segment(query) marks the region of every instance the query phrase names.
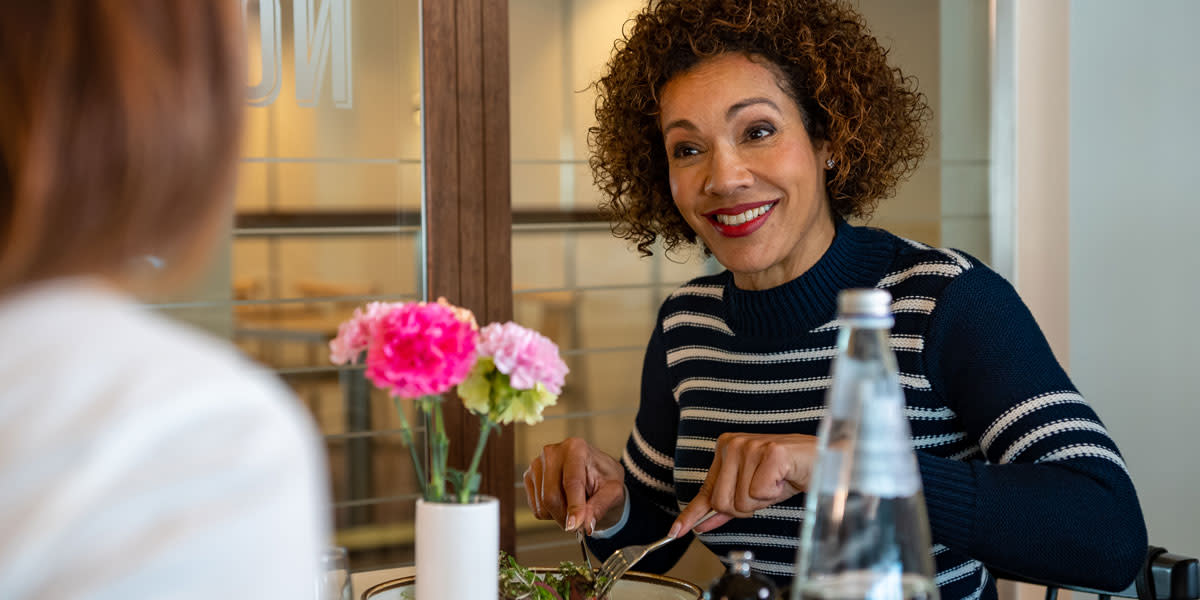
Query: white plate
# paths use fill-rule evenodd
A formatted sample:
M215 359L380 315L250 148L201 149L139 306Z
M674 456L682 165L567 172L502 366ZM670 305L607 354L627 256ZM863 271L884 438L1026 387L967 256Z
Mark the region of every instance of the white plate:
M608 596L608 600L700 600L702 591L699 587L679 579L659 575L637 572L629 572L618 581ZM415 600L414 576L408 576L378 584L365 591L362 596L362 600ZM553 569L534 568L534 572L545 572Z

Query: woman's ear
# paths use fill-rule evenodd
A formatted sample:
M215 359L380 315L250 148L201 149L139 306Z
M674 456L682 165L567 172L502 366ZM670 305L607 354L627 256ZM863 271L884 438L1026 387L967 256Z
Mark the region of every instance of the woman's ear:
M828 140L821 139L814 141L814 152L817 162L827 170L832 170L836 165L836 160L833 155L833 150L832 143Z

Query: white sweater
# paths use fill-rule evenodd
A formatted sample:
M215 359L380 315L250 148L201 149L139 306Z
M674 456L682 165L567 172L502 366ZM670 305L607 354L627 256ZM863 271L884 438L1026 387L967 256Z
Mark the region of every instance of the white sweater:
M300 599L312 597L318 552L329 540L325 462L311 421L289 391L268 372L239 357L228 344L167 321L99 282L76 279L43 283L0 300L0 597L6 600L67 598Z

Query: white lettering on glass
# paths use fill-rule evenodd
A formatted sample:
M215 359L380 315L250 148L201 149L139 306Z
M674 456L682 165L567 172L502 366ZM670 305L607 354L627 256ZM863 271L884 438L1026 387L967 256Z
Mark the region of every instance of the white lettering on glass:
M260 34L260 53L261 77L258 85L248 86L248 102L254 106L267 106L273 103L278 97L281 85L282 63L280 13L279 0L253 0L257 6ZM249 23L249 4L252 0L242 0L243 22Z
M332 95L336 108L353 109L351 0L293 0L293 51L297 101L300 106L313 107L318 106L327 67L332 69ZM253 21L251 15L257 14L260 44L250 44L251 50L258 47L261 76L257 85L247 85L247 98L250 105L264 107L277 101L282 85L282 37L280 0L241 0L245 35L250 36L249 26Z
M350 0L321 0L318 8L318 0L294 0L294 55L296 75L296 95L299 106L316 106L319 100L327 62L332 58L332 79L334 104L339 108L352 108L353 102L351 80L352 75L351 32Z

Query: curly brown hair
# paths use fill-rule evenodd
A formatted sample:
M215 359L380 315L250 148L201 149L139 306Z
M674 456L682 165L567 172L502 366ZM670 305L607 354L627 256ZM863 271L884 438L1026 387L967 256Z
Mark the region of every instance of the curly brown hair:
M635 242L642 255L651 255L650 247L660 235L668 251L697 237L674 206L668 182L668 164L659 122L658 94L665 83L705 59L733 51L767 59L782 72L781 86L797 102L810 138L829 141L836 168L826 173L826 188L833 212L844 217L869 217L880 199L892 196L898 183L915 169L928 145L924 127L931 113L914 80L886 63L887 52L868 31L860 14L836 0L650 0L645 9L626 23L625 38L617 41L605 75L595 82L597 125L589 129L590 165L597 185L605 195L600 207L612 221L614 235Z

